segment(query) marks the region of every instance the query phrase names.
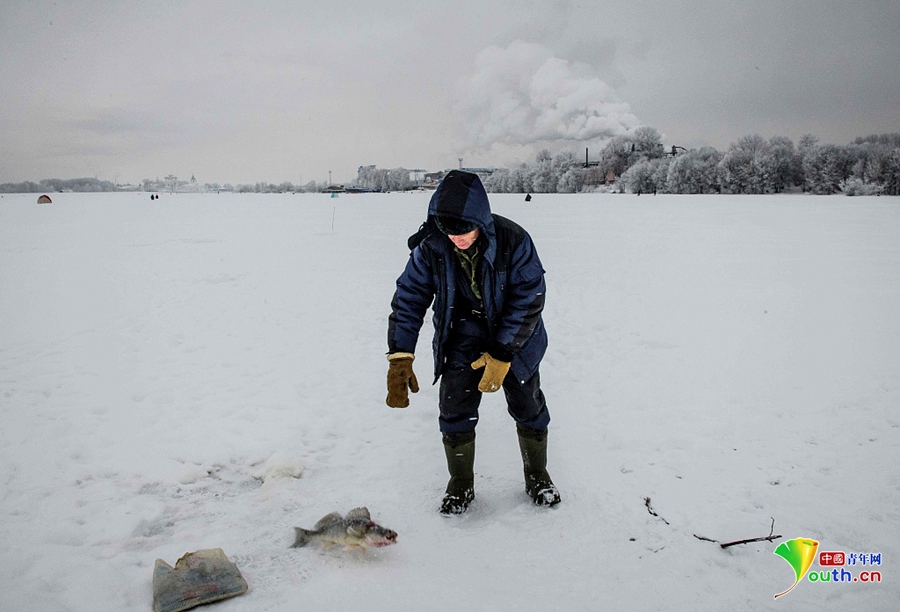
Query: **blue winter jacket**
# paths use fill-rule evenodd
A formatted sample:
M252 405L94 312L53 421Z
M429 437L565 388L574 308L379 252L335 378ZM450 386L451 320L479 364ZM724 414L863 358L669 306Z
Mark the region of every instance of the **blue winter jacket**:
M434 215L450 216L477 224L488 244L478 269L490 339L488 351L502 354L493 357L512 356L510 370L523 383L536 372L547 347L548 339L541 315L545 298L544 271L531 238L523 228L506 218L491 213L487 195L477 175L453 170L440 184L430 200L427 220L418 233L410 238L411 254L405 269L398 279L389 320L388 341L389 353L414 352L427 309L433 304L433 322L435 330L433 345L435 382L441 374L455 301L457 267L451 241L434 227Z

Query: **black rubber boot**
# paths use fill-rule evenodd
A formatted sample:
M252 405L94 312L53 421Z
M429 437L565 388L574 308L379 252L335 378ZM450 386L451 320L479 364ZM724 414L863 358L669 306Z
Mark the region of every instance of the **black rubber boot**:
M440 509L441 514L448 515L465 513L474 498L474 475L475 431L457 434L447 434L443 436L443 441L450 478Z
M537 431L517 424L518 439L524 468L525 487L534 504L541 506L552 506L558 504L561 500L559 492L553 483L546 469L547 459L547 431Z

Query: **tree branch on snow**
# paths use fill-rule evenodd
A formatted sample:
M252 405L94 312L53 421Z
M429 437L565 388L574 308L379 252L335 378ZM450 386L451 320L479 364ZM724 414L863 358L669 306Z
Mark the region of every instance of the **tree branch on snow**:
M770 533L769 536L738 540L724 543L722 543L716 540L693 534L698 540L717 543L724 549L732 546L765 541L772 541L781 538L783 535L774 535L774 524L775 520L772 516L771 521ZM646 500L649 510L649 498L646 498Z
M644 497L645 506L649 513L653 516L658 518L663 521L667 525L671 525L667 520L656 513L651 507L651 501L650 497Z

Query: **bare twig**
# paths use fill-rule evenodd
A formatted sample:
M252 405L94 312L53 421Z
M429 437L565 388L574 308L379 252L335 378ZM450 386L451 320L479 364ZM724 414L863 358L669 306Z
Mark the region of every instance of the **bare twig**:
M656 513L651 507L651 501L650 497L644 497L645 506L649 513L653 516L658 518L663 521L667 525L671 525L667 520Z
M699 540L711 542L716 543L720 543L716 540L712 539L697 535L698 534L693 534L695 538Z
M783 535L774 535L774 525L775 519L771 518L770 534L768 535L769 536L738 540L724 543L719 542L719 541L694 534L694 537L700 540L718 543L720 547L724 549L732 546L745 544L764 541L772 541L781 538Z
M751 543L755 542L770 541L781 538L783 536L779 534L777 535L772 535L764 537L754 538L741 540L725 543L721 543L720 545L723 549L731 546Z

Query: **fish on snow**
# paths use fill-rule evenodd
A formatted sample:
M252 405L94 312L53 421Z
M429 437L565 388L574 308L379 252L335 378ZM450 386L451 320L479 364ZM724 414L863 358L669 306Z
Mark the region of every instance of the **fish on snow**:
M345 550L351 550L358 547L365 551L369 547L383 547L396 543L397 533L375 523L371 518L369 510L365 507L352 509L344 518L337 512L333 512L320 519L311 530L295 527L296 537L293 547L304 547L313 542L320 542L326 546L343 545Z

